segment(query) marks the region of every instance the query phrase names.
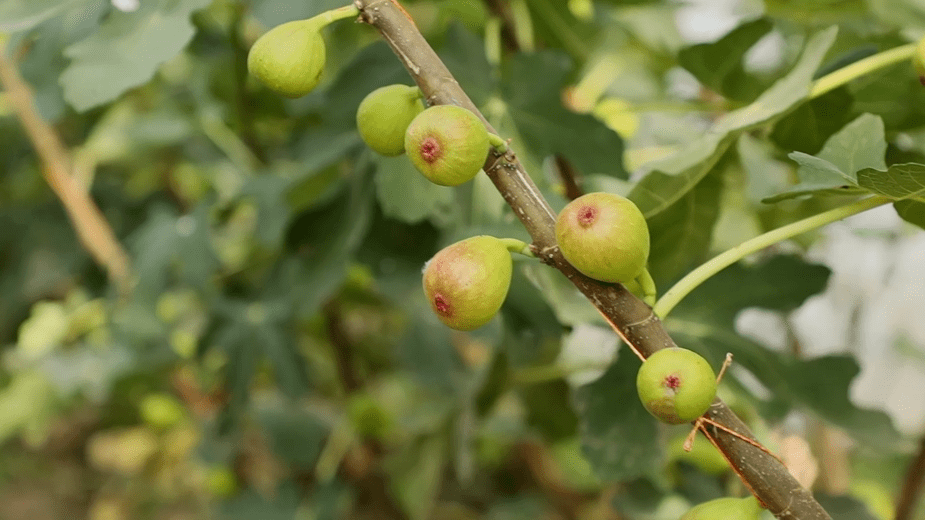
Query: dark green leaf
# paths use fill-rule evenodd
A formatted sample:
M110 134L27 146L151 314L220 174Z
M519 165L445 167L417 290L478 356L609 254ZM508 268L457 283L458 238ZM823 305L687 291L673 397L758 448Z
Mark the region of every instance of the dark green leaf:
M661 455L655 420L643 407L638 396L635 383L640 361L625 347L620 352L617 361L597 380L576 390L574 400L579 416L580 432L584 454L594 468L597 475L603 480L622 481L651 473L657 465Z
M904 220L921 228L925 229L925 202L914 200L902 200L900 201L896 201L893 205L898 215Z
M296 469L304 471L312 471L315 466L330 432L331 428L318 418L308 413L303 408L280 403L275 403L262 406L256 413L257 418L263 429L271 447L278 457Z
M709 251L713 230L720 213L720 197L722 190L721 175L715 174L706 177L683 197L666 210L651 218L648 222L651 239L651 249L648 269L656 281L671 281L681 274L695 262L702 260Z
M647 219L665 210L691 190L712 168L741 132L773 120L789 112L808 95L812 79L823 58L834 41L837 30L833 27L815 34L807 43L799 60L792 70L765 92L753 103L726 115L701 137L690 142L672 155L649 166L650 172L634 187L629 196L643 212Z
M505 71L502 89L507 108L521 140L513 143L514 147L525 147L538 158L556 154L563 156L583 174L603 173L625 179L628 175L623 168L623 144L618 134L590 115L573 113L562 105L561 92L570 68L569 58L559 53L541 52L532 54L519 54L512 58ZM531 88L523 88L523 84L529 84Z
M757 97L764 87L758 80L745 72L743 64L743 59L749 49L774 27L768 19L760 18L742 24L715 42L694 45L681 50L678 55L679 64L693 74L701 83L726 97L748 103Z

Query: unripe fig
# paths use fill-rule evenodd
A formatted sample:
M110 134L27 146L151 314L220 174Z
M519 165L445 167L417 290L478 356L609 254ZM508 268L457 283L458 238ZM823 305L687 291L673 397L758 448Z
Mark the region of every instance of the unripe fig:
M411 162L423 175L436 184L447 186L456 186L471 180L479 172L487 157L489 145L489 138L487 130L481 120L471 111L455 105L439 105L428 108L418 115L410 124L405 135L405 149Z
M643 405L655 417L665 422L673 424L681 424L693 421L706 412L715 397L717 386L714 372L707 361L697 353L683 348L674 347L657 351L644 361L637 375L637 390Z
M721 498L699 504L685 513L679 520L759 520L762 508L757 500L753 495L745 498Z
M405 150L405 137L406 131L412 120L424 110L420 90L416 87L397 84L379 88L373 91L364 98L357 110L357 127L361 137L366 144L379 154L390 157L401 155Z
M423 277L424 291L437 317L445 324L453 329L465 331L473 330L487 324L503 304L511 282L512 264L511 254L499 239L489 236L476 236L455 243L439 251L425 266Z
M249 72L255 76L269 88L285 96L293 98L301 97L315 88L320 81L325 64L326 56L325 44L320 32L321 25L315 18L288 22L275 27L261 36L250 49L247 63Z
M557 243L565 259L586 276L606 282L624 283L635 279L645 268L650 248L649 231L643 215L633 202L617 194L596 191L577 198L564 207L557 217L555 229Z

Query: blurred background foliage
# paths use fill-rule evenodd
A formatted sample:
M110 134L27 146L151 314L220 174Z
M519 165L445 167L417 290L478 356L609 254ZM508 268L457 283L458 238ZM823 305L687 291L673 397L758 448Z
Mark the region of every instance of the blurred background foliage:
M0 98L0 519L477 519L674 520L693 503L748 492L702 436L690 454L679 448L687 429L657 424L639 405L633 382L639 361L624 351L594 309L555 270L519 259L508 299L496 320L471 334L449 331L433 317L419 287L422 264L442 246L477 233L529 239L485 175L458 189L429 185L403 157L382 159L363 146L353 121L360 99L378 86L411 80L374 29L345 21L325 29L327 68L320 88L294 101L273 94L246 75L247 48L267 28L342 5L338 0L1 0L0 29L8 34L7 54L33 90L35 106L69 148L70 172L93 197L129 254L135 278L132 294L122 298L78 240L71 221L41 175L44 168L15 115L12 95ZM869 166L925 162L925 92L907 63L884 69L804 104L801 89L826 72L923 35L925 8L912 0L662 2L606 0L407 0L403 5L487 118L512 145L555 210L579 189L629 193L646 213L653 236L652 272L662 291L703 260L752 236L842 203L841 196L790 197L807 186L806 172L787 156L798 151L840 164L838 150L862 146ZM869 400L859 407L851 389L865 359L895 359L869 348L862 337L818 353L801 344L797 309L830 287L835 262L815 250L827 235L814 232L726 270L690 295L665 323L678 342L703 354L717 367L729 351L738 361L720 393L839 520L890 519L925 420L920 401L898 411ZM885 320L891 356L921 377L925 337L913 311L906 322ZM925 212L910 201L902 221L891 213L865 231L898 248L921 235ZM775 326L743 333L741 316L756 311ZM823 330L856 330L857 311L847 319L818 322ZM704 133L722 115L748 105L750 119L726 120ZM700 156L670 156L693 142ZM914 400L921 386L896 388Z

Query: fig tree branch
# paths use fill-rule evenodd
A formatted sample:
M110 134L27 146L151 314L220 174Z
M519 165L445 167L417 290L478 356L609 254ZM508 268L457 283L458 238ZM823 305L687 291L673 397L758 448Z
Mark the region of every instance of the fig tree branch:
M490 154L483 168L498 190L531 235L537 256L546 263L562 272L595 306L614 329L639 356L646 357L660 349L676 345L651 309L619 284L607 284L587 278L572 267L563 257L556 244L554 230L555 214L519 161L514 148L503 154ZM354 0L360 11L360 20L376 28L398 57L423 93L429 105L454 104L469 109L481 118L490 132L497 133L475 106L396 0ZM712 426L705 426L705 431L744 482L768 509L780 519L821 520L831 518L807 490L792 477L786 467L768 453ZM749 438L754 439L747 426L718 398L707 413L710 419Z
M34 97L30 89L21 76L16 66L8 57L4 48L0 45L0 82L6 91L9 102L25 130L42 163L41 171L52 190L61 201L71 221L80 241L96 262L108 272L109 277L122 295L128 294L132 286L132 277L129 257L119 242L114 232L84 186L72 174L72 159L54 129L40 115L34 105Z
M915 458L907 470L905 478L897 502L894 520L911 520L915 512L915 507L921 494L923 483L925 483L925 436L923 436L920 442L919 449Z

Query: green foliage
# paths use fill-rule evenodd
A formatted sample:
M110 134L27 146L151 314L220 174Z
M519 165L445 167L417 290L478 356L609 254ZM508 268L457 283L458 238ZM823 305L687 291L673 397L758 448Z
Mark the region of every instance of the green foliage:
M531 239L486 174L458 187L436 186L417 173L407 157L380 157L366 148L356 128L356 110L368 94L381 86L415 81L374 28L344 20L323 29L328 61L318 88L300 99L282 99L247 74L247 54L257 37L273 27L347 5L347 1L142 0L134 12L115 2L8 0L0 3L3 51L31 87L34 105L67 147L69 172L90 195L130 258L134 284L130 295L117 292L43 176L45 168L16 116L16 97L0 89L0 446L0 517L24 518L17 499L35 489L36 503L89 518L228 518L533 519L555 515L586 520L615 514L638 519L675 520L694 505L742 491L725 460L698 463L694 456L717 452L701 435L692 455L678 447L688 429L658 423L640 404L635 384L640 361L618 341L593 305L565 276L535 259L515 257L508 294L496 317L474 332L451 331L434 316L421 287L423 264L444 246L478 235ZM812 94L819 78L908 43L925 29L925 11L915 1L763 1L761 18L746 20L715 41L690 45L681 37L679 4L656 0L466 2L457 0L407 0L401 3L477 107L515 153L555 213L568 204L570 176L584 192L607 191L630 197L643 212L652 239L648 268L662 292L709 257L767 231L863 197L883 196L908 225L881 233L890 246L925 228L925 93L910 59L867 71L822 95ZM825 354L801 353L791 328L793 312L826 291L841 263L819 264L818 234L807 234L726 268L695 289L663 321L673 340L720 367L727 352L735 355L719 392L777 454L771 433L800 433L824 460L815 429L836 428L858 443L850 462L878 468L855 474L848 496L817 495L834 518L865 519L888 516L913 444L884 410L855 403L849 393L872 358L873 341ZM781 341L737 331L739 317L756 308L787 326ZM910 324L876 319L907 352L901 359L919 360L922 347ZM902 296L892 284L861 297L844 321L855 327L865 309ZM767 35L776 34L781 65L755 71L750 58ZM61 490L61 479L85 485L78 500Z

